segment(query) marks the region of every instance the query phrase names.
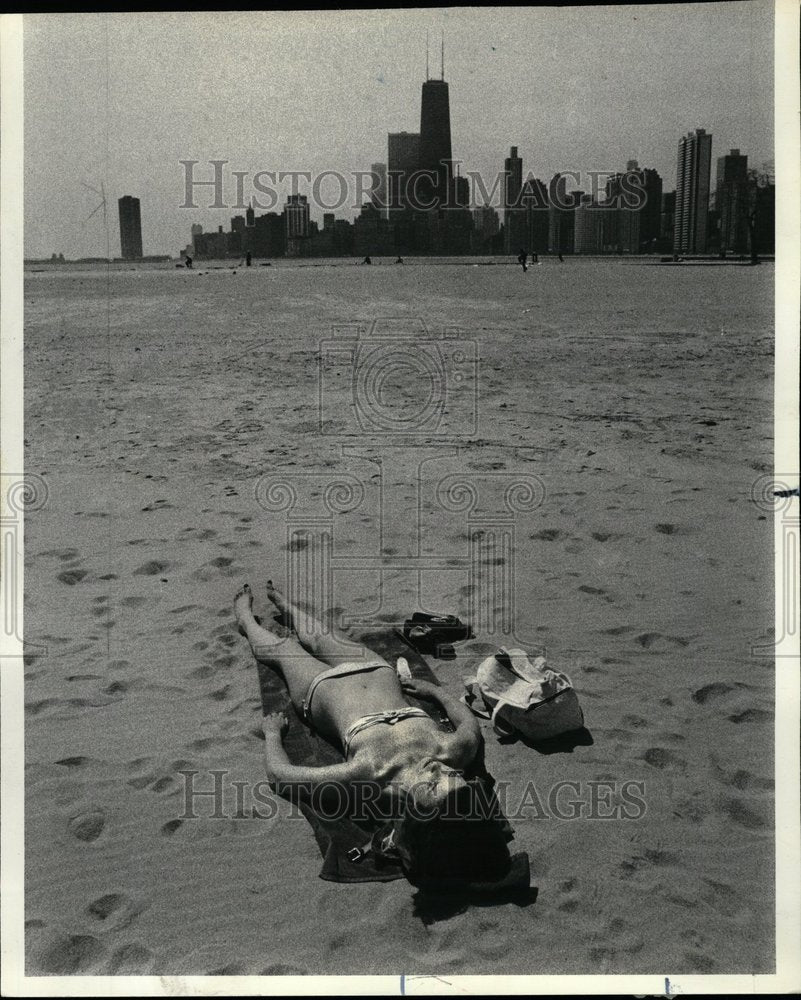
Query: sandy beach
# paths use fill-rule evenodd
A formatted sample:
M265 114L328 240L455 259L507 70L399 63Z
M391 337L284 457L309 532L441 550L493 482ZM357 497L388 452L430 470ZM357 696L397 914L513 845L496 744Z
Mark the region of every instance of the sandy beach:
M774 969L773 660L750 652L772 636L772 520L751 498L752 483L772 468L773 266L661 266L642 260L546 260L537 268L445 264L231 267L50 269L25 274L25 469L47 483L47 503L26 516L25 637L41 651L26 658L26 974L145 974L770 973ZM285 515L264 508L264 483L314 472L320 482L345 472L366 484L364 505L336 522L336 552L346 562L374 544L377 482L412 500L411 464L377 463L378 445L359 434L346 398L331 391L320 426L318 346L343 325L391 318L400 326L422 320L433 337L448 327L479 356L476 428L449 445L447 462L424 465L423 490L450 469L479 481L526 473L542 484L541 503L514 516L514 636L572 677L593 743L547 756L521 744L502 745L483 721L488 768L516 800L531 781L547 809L512 819L516 849L530 853L535 904L472 907L445 920L422 920L407 882L339 886L319 879L320 855L309 826L278 799L273 819L235 818L234 783L264 780L255 664L230 612L234 592L248 580L264 614L266 578L285 580L290 545ZM335 575L335 604L346 612L388 620L414 612L421 593L429 609L469 617L471 592L464 575L465 515L451 511L426 534L454 564L422 576L401 570L385 573L378 602L376 573L346 567ZM585 802L594 782L642 782L643 816L558 818L546 804L557 782L575 782ZM453 661L430 661L443 686L457 696L478 661L507 640L478 630ZM215 820L200 800L197 819L182 819L186 769L204 790L223 771L228 813ZM404 551L409 522L398 516L381 523L383 551ZM419 387L401 370L391 373L390 390L412 402ZM440 445L433 431L422 445L435 458Z

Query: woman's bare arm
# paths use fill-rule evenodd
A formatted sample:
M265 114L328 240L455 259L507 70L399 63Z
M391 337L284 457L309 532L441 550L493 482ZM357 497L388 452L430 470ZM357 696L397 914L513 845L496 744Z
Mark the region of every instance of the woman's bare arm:
M468 707L438 686L426 681L413 680L403 684L404 690L420 698L433 701L440 705L455 728L455 732L447 737L449 757L453 763L459 763L465 766L475 758L483 739L477 720Z
M302 785L310 790L322 784L346 783L355 779L356 771L351 762L320 767L298 766L292 764L287 755L282 743L282 738L286 730L287 724L285 717L279 714L275 716L267 716L264 721L265 749L265 758L269 781L273 786Z

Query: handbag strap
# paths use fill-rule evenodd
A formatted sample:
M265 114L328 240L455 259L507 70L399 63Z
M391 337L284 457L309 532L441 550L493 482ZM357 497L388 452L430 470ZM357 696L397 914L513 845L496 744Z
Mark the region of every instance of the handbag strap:
M508 725L503 727L499 718L499 713L501 709L510 703L503 699L499 698L492 713L491 720L493 729L498 736L511 736L515 734L513 726Z
M471 712L481 718L487 719L491 718L490 712L480 706L480 701L477 692L478 687L477 679L474 677L464 682L465 688L465 693L460 700L464 704L471 710Z

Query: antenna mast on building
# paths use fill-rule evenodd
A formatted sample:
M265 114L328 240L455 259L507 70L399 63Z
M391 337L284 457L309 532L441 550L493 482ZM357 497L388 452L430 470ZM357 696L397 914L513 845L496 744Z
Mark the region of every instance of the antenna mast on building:
M426 39L426 80L430 79L429 66L429 33L427 30Z
M444 28L442 32L441 53L441 80L444 81Z

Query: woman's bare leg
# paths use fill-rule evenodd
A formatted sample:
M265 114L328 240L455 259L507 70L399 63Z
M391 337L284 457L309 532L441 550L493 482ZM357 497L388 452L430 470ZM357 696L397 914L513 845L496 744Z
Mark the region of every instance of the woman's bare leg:
M234 613L240 629L250 643L254 655L257 660L279 670L285 679L293 703L300 712L309 685L313 679L327 668L327 664L315 658L293 637L280 637L259 624L252 613L253 595L247 583L234 598Z
M302 646L318 659L332 666L351 661L359 662L369 658L374 661L383 659L362 644L354 641L339 630L332 627L326 629L322 622L311 613L291 602L268 579L267 586L267 596L284 615L287 623L294 629Z

